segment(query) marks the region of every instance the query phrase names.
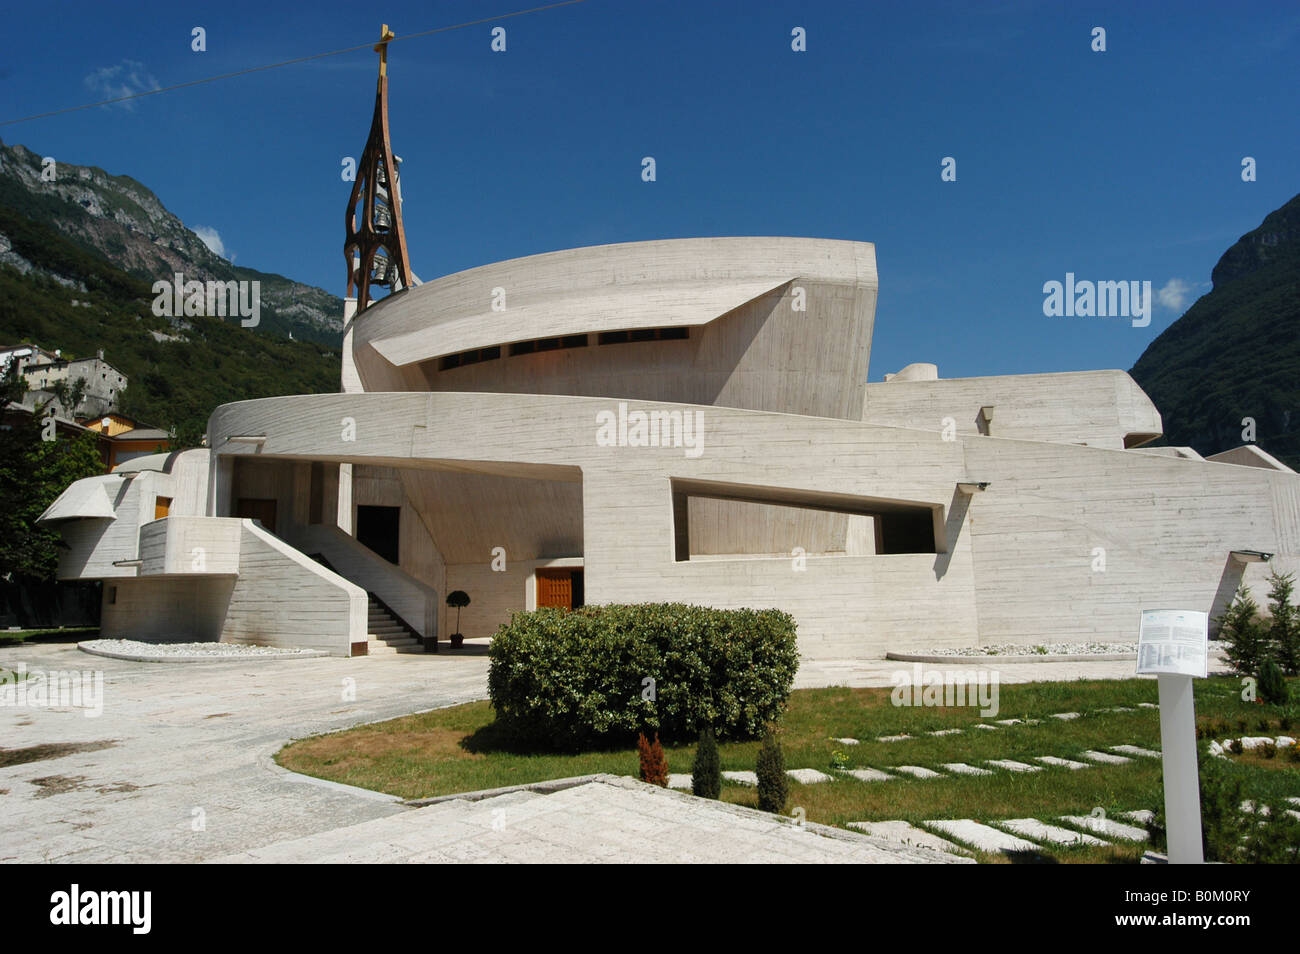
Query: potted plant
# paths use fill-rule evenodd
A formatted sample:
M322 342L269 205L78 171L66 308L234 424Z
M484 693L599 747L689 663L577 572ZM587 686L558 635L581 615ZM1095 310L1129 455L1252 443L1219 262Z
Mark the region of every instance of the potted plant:
M457 609L457 616L456 631L451 634L450 639L453 648L460 648L463 644L464 636L459 632L460 610L464 607L470 605L471 600L467 593L461 590L456 590L449 594L446 600L446 606Z

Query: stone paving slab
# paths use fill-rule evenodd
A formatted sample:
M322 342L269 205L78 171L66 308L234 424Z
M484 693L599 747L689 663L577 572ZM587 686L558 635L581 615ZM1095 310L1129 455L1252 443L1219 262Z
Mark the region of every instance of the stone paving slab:
M668 787L672 789L678 789L691 790L693 783L693 773L670 773L668 780Z
M1149 839L1149 834L1145 829L1121 823L1108 818L1089 816L1062 816L1062 820L1091 832L1113 839L1132 841L1145 841Z
M992 724L984 723L978 723L973 726L974 729L985 730L997 730L998 726Z
M1064 712L1060 713L1050 714L1049 717L1063 721L1069 721L1080 718L1081 714L1077 712Z
M931 832L916 827L905 821L882 821L878 822L849 822L848 827L904 844L915 845L919 847L959 854L969 854L968 850Z
M1124 744L1126 745L1116 745L1110 747L1112 751L1123 754L1132 756L1158 759L1162 757L1161 752L1133 745Z
M1011 726L1021 724L1022 720L1015 718L1010 718L1002 720L995 720L995 724L1003 726Z
M1039 757L1035 757L1035 760L1051 766L1066 768L1072 770L1078 770L1093 767L1090 763L1081 762L1073 760L1052 756L1043 756Z
M753 771L723 771L721 774L724 780L730 781L735 783L752 787L757 787L757 774Z
M702 799L628 779L607 778L588 782L503 809L496 806L497 797L471 802L460 800L412 810L399 817L381 819L253 849L218 861L296 863L349 859L354 863L391 862L520 863L605 863L613 861L648 863L970 863L951 853L878 835L860 834L808 823L800 827L770 814L709 799Z
M1159 708L1158 704L1149 703L1143 702L1145 703L1138 703L1138 708L1143 708L1154 709Z
M1119 817L1132 821L1141 825L1145 825L1155 817L1155 812L1146 809L1124 812L1119 813Z
M819 784L834 781L834 777L831 775L812 768L788 769L785 774L793 780L802 784Z
M997 824L1018 835L1041 842L1067 846L1082 845L1104 846L1110 843L1092 835L1048 824L1033 818L1003 820Z
M854 746L860 744L860 740L853 738L836 738L831 740L844 745L849 745Z
M942 777L942 774L926 767L908 765L892 766L891 771L896 773L900 773L921 779L928 779Z
M871 782L892 780L894 776L872 768L844 769L844 773L860 781L867 782Z
M1105 764L1117 765L1130 763L1134 760L1128 757L1100 751L1089 750L1082 753L1082 757L1094 762Z
M994 775L991 771L967 764L958 762L959 763L943 763L941 767L951 773L961 775L983 776Z
M957 734L961 734L963 730L958 728L949 728L947 729L935 730L927 732L926 734L932 736L945 736Z
M981 851L990 852L1038 852L1042 850L1038 844L970 819L957 819L955 820L928 820L924 822L927 827L938 830Z
M1042 767L1014 760L1004 759L998 759L996 760L985 760L985 764L991 765L1004 770L1019 773L1029 773L1043 771Z
M890 736L878 737L876 741L883 742L893 742L906 740L911 738L911 736L906 734L899 734Z

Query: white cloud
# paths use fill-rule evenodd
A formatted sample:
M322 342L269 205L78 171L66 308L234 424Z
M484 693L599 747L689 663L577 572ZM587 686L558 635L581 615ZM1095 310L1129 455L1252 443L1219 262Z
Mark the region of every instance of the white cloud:
M1177 311L1183 311L1190 302L1195 286L1178 278L1171 278L1164 286L1157 290L1157 300L1162 307Z
M155 77L138 61L125 59L117 65L102 68L86 76L84 80L85 86L106 100L116 99L162 88ZM134 102L128 101L117 104L126 109L134 109Z
M229 254L217 230L213 228L202 226L196 226L192 230L205 245L216 255L229 260L233 263L233 255Z

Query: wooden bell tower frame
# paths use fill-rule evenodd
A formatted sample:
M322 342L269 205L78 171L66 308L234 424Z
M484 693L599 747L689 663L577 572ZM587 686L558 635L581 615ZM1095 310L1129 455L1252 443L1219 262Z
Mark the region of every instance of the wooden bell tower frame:
M348 270L347 295L357 299L357 312L363 311L371 302L370 284L385 285L395 292L411 286L411 274L402 220L398 176L389 137L387 69L387 45L395 36L386 23L382 28L380 41L373 49L381 55L374 114L368 138L359 163L346 214L344 251ZM382 250L388 260L388 273L385 281L379 283L373 275L376 255ZM377 220L386 208L390 219L386 228Z

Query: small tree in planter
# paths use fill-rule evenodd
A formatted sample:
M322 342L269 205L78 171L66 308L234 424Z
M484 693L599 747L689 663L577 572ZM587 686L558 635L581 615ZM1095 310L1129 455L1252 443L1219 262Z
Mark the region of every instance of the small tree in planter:
M714 732L711 728L704 728L700 734L692 770L692 793L699 797L719 799L721 790L721 775L720 760Z
M460 632L460 610L472 603L469 596L465 591L457 590L449 594L446 600L446 606L457 609L457 615L456 630L450 637L453 648L458 648L462 646L464 637Z
M668 788L668 763L657 733L656 732L653 744L649 742L643 732L638 737L638 751L640 767L640 776L642 781L662 787Z
M758 803L761 810L780 814L784 814L789 792L783 753L774 728L769 728L764 738L758 754L756 767Z

